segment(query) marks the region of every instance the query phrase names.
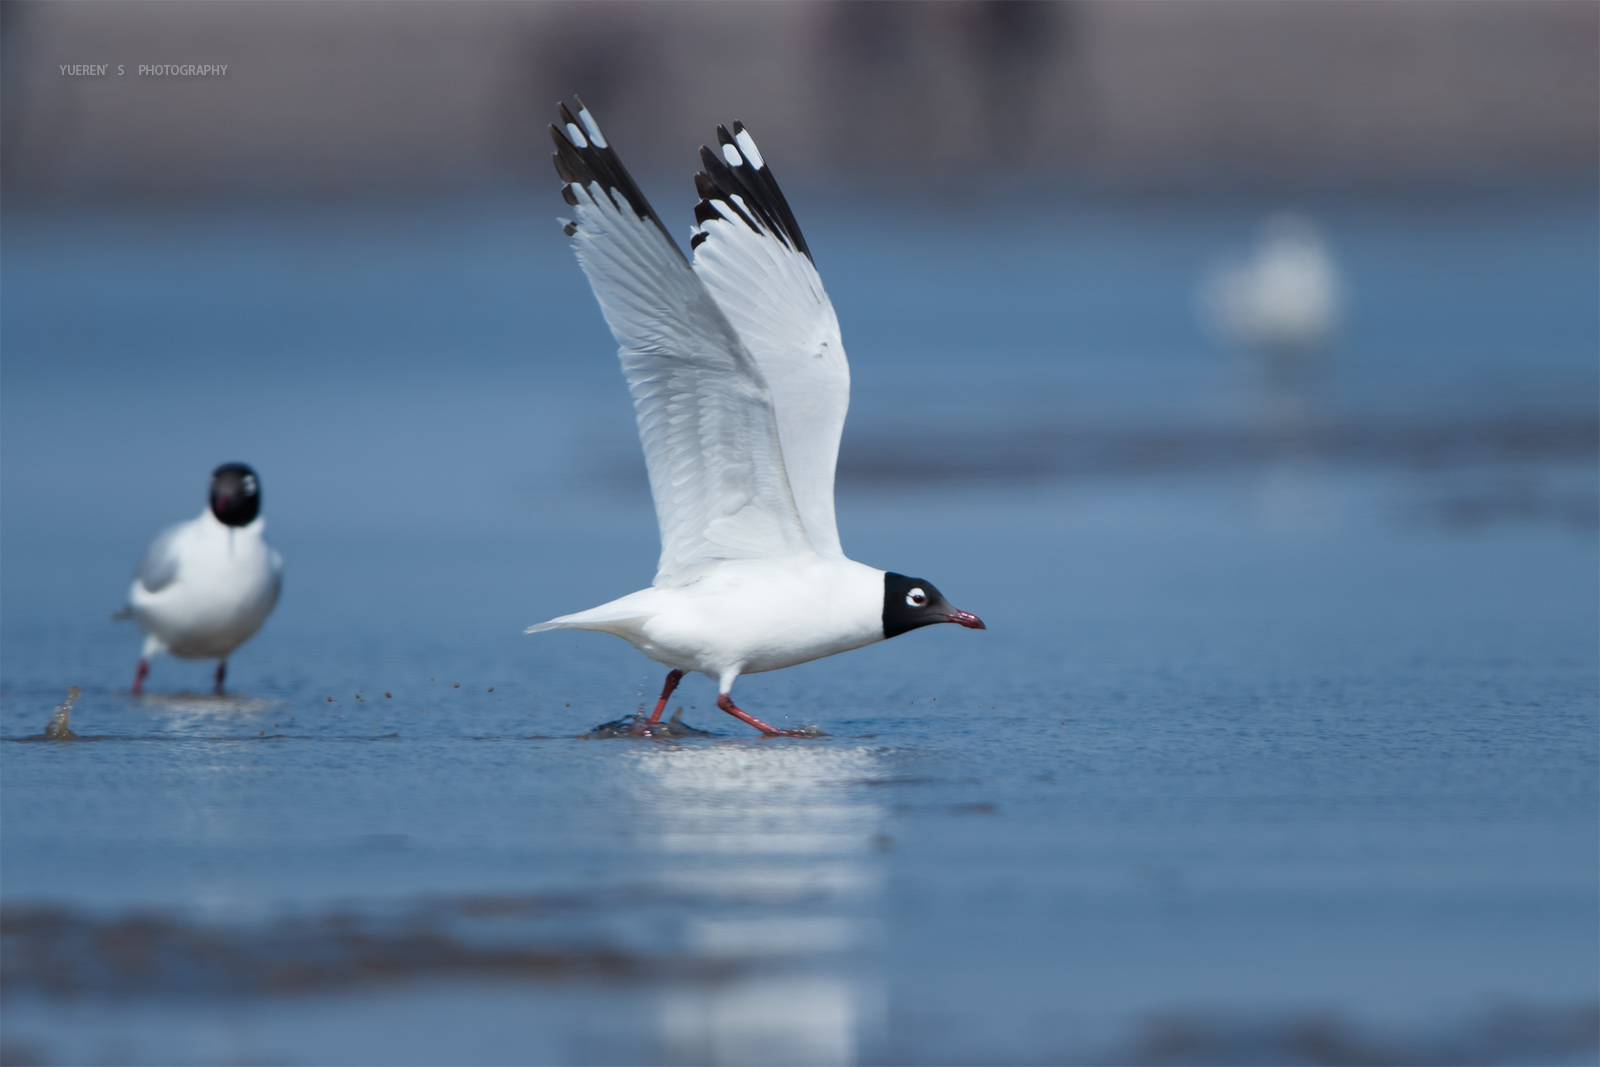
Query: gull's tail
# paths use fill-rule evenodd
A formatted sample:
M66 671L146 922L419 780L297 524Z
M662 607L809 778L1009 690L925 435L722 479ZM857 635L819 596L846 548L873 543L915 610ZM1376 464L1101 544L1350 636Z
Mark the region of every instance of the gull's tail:
M638 630L636 625L656 615L655 606L650 603L657 591L652 588L640 591L585 611L562 616L525 628L525 634L558 629L594 630L621 635Z

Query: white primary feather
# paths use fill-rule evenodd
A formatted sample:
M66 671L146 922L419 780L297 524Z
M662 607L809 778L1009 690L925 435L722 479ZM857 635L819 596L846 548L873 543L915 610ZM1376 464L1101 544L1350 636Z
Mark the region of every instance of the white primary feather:
M794 500L812 545L823 557L844 558L837 531L834 502L834 483L838 452L849 401L850 375L836 314L810 257L770 231L737 193L708 201L722 216L701 221L697 231L707 237L695 242L693 266L760 367L772 396L785 465ZM739 130L738 141L752 161L760 158L747 131ZM753 230L746 217L762 229Z
M810 553L811 546L790 490L767 381L717 302L653 219L641 217L623 196L616 202L598 182L570 182L578 216L572 235L576 252L619 347L619 355L634 403L660 528L662 550L654 585L666 588L688 584L720 560Z

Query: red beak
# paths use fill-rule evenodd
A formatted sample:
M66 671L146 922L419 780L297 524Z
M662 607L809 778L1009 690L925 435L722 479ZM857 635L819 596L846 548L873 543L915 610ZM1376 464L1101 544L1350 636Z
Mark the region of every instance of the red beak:
M977 616L964 611L954 610L945 616L946 621L958 624L964 627L979 630L986 629L985 624Z

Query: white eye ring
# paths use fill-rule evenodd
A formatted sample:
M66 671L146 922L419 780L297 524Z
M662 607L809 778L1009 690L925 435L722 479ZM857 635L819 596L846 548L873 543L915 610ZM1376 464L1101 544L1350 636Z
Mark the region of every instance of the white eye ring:
M907 606L917 607L926 604L927 600L927 595L921 587L915 587L908 592L906 599Z
M246 475L241 481L241 486L242 490L245 495L253 495L257 492L256 479L250 475Z

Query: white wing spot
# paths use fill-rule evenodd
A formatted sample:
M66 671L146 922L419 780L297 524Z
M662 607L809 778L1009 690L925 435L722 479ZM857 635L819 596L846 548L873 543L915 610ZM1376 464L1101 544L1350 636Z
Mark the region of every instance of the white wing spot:
M566 130L569 137L577 148L583 148L588 146L588 142L583 133L577 126L572 123L566 123Z
M597 124L586 109L580 109L578 117L587 131L592 142L598 147L603 149L608 147L607 143L602 134Z
M751 135L745 130L741 130L735 135L735 139L745 155L756 169L764 168L764 161Z
M736 147L731 144L724 144L722 147L722 152L727 163L732 167L737 167L742 166L744 161Z

